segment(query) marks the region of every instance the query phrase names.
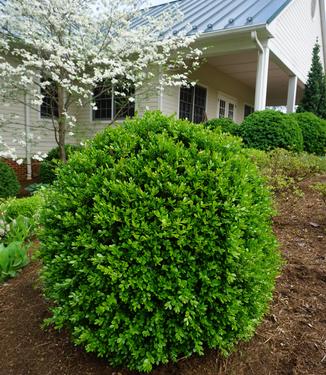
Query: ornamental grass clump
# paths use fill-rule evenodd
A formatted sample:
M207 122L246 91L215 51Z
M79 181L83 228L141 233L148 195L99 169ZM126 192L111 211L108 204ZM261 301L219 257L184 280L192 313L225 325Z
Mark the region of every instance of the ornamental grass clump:
M43 230L40 254L44 264L42 273L45 295L53 302L52 317L47 321L59 328L68 327L75 342L101 357L107 358L112 365L147 372L157 365L196 353L202 355L207 348L217 348L226 354L239 340L250 338L262 317L271 298L280 263L280 257L271 228L272 210L270 196L255 166L242 150L240 139L208 130L185 121L166 117L158 112L148 113L141 119L126 120L123 126L114 129L108 128L87 145L83 151L72 155L68 162L58 170L57 179L48 191L42 219Z

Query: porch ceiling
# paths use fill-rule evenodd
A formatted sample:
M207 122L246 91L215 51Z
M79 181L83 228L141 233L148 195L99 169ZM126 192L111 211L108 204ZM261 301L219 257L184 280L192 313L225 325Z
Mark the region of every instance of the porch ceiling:
M213 66L218 70L228 75L241 82L255 91L256 81L256 73L258 57L258 51L250 51L237 54L233 54L208 58L208 63ZM273 56L271 55L269 66L267 101L267 106L277 106L286 105L287 101L288 81L289 77L287 73L273 60ZM298 87L298 93L297 100L299 100L302 93L301 87Z

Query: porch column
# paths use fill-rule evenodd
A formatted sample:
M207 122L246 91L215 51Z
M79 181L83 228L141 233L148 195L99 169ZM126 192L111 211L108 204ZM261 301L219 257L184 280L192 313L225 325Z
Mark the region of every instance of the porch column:
M258 59L256 79L255 102L255 111L263 110L266 108L267 90L268 77L269 63L269 59L270 51L267 44L262 46L258 53Z
M287 106L287 113L291 113L295 112L296 99L297 91L297 80L298 82L297 76L290 76L289 78L288 87Z

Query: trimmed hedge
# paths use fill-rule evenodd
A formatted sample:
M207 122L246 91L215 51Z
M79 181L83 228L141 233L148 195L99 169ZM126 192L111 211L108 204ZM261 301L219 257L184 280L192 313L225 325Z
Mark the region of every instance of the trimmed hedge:
M17 177L13 169L5 163L0 160L0 198L4 198L13 197L17 195L19 191L20 187Z
M112 365L149 372L153 366L196 353L203 354L206 348L217 348L227 353L239 340L249 338L262 318L272 294L281 259L271 227L272 208L270 196L260 175L241 147L241 139L207 130L201 125L196 126L186 121L166 117L158 112L144 114L142 119L125 120L123 127L109 128L100 134L81 152L74 154L60 170L52 188L48 190L43 214L40 256L44 266L42 273L46 297L53 301L52 316L48 321L58 328L68 327L76 344L85 345L87 351L109 359Z
M233 135L238 135L239 131L239 125L235 123L232 119L226 118L218 118L209 120L204 124L205 128L207 128L211 130L219 129L224 133L229 133Z
M300 127L303 135L303 139L304 151L318 155L325 155L326 145L326 121L321 119L312 113L307 112L303 113L297 113L291 114L296 120Z
M292 117L280 112L272 110L265 110L263 111L255 112L245 118L239 129L239 134L243 139L245 145L250 148L254 148L264 150L269 150L277 148L282 148L298 152L303 151L303 139L302 132L296 120Z
M59 147L55 147L49 151L47 156L42 162L40 168L40 181L44 184L51 184L55 180L56 176L56 168L58 167L58 163L60 163L60 156ZM82 146L66 144L65 147L67 161L73 152L81 150Z

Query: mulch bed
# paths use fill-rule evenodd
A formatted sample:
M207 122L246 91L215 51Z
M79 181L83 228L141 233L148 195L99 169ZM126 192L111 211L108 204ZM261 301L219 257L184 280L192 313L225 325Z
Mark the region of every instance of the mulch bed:
M325 176L303 183L304 197L298 198L293 197L279 199L279 214L274 221L275 232L279 238L286 263L282 275L278 280L275 296L270 310L255 336L249 343L243 343L238 346L237 351L227 359L222 359L216 351L211 351L201 358L196 357L181 360L176 364L161 367L153 371L151 375L303 375L326 375L326 206L317 194L309 186L310 182L326 181ZM47 304L42 297L38 280L39 263L33 262L16 278L0 287L0 375L7 375L130 375L135 374L122 369L111 369L106 362L84 352L81 348L77 348L70 342L67 333L41 328L42 320L48 316Z

